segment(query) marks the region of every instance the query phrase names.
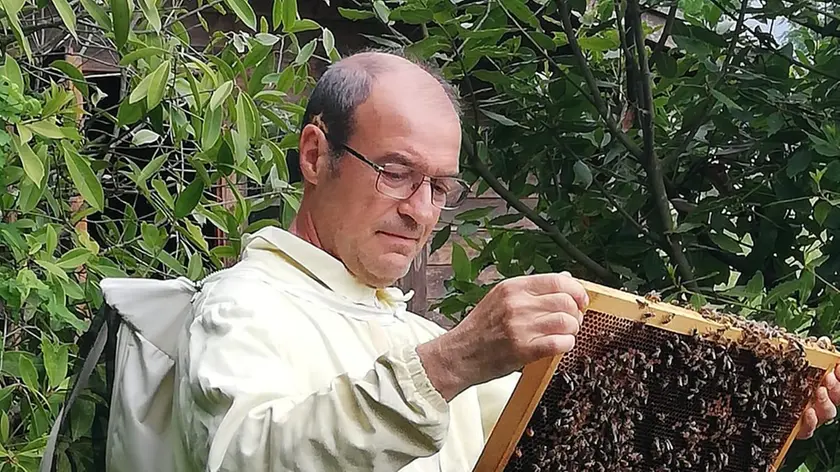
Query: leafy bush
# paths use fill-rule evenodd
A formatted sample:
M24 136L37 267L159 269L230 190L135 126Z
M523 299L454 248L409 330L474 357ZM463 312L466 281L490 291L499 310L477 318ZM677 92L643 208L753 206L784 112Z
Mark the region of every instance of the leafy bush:
M0 183L5 190L0 196L0 306L4 340L0 362L0 470L36 470L47 436L74 376L80 350L92 340L82 338L102 303L97 282L107 276L169 277L183 275L195 279L222 267L238 253L240 234L268 224L286 224L298 206L300 189L288 183L285 152L296 145L296 130L306 103L296 98L312 83L309 61L315 56L326 62L339 58L331 31L300 17L295 0L276 0L271 18L257 17L246 0L212 1L189 11L180 6L141 0L25 2L1 1L3 17L13 34L4 37L5 54L0 75ZM60 444L59 470L97 470L92 458L101 451L107 415L103 365L71 414L69 431ZM93 50L109 52L119 61L122 89L115 97L106 97L104 81L85 77L74 61L91 57L45 50L40 32L46 30ZM224 15L230 9L241 22L241 31L209 31L210 44L198 51L185 24L191 22L209 29L204 16L211 7ZM311 39L304 43L297 36L305 31ZM46 21L56 10L58 22ZM213 243L222 234L225 244Z

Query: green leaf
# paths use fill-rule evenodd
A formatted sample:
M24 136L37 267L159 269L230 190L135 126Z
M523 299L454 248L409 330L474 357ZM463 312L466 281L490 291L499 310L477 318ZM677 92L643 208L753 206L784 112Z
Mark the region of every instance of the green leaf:
M257 33L254 38L257 42L264 46L270 47L277 43L281 39L277 36L272 34L266 33Z
M814 146L814 150L820 154L827 157L840 157L840 146L831 143L821 138L810 133L806 132Z
M272 11L272 21L273 27L272 31L275 31L282 26L283 20L283 11L285 0L273 0Z
M49 120L42 120L35 122L26 124L27 128L34 133L47 138L54 139L62 139L66 137L62 129L53 122Z
M675 228L673 232L678 234L685 233L704 226L702 223L685 222L680 224Z
M58 243L58 237L56 232L52 225L47 225L45 230L46 238L46 253L50 255L56 250Z
M331 57L335 47L335 39L332 32L327 28L323 28L322 36L323 46L326 53L328 57Z
M730 112L739 111L743 111L743 108L741 107L727 96L717 90L711 89L712 94L718 101L722 103L728 108Z
M723 233L711 233L709 236L712 241L723 250L736 254L742 253L742 248L740 245L740 243L731 237Z
M601 36L587 36L579 38L579 45L582 50L586 51L603 52L619 48L620 43L617 36L615 40Z
M10 83L17 85L21 92L25 90L25 85L22 73L19 65L12 56L7 54L3 69L4 75Z
M283 0L282 11L282 23L284 27L284 32L290 32L289 30L293 27L298 17L297 0Z
M89 96L89 90L88 85L81 71L74 65L64 60L56 60L51 63L50 67L57 69L64 73L73 83L76 88L85 96Z
M155 0L138 0L140 8L150 25L156 32L160 33L161 29L161 21Z
M451 262L455 277L456 280L463 281L470 281L472 273L471 262L462 246L454 242L452 244L452 251Z
M128 0L108 0L110 4L112 17L114 35L117 48L119 50L123 49L127 41L129 33L131 14L129 9Z
M0 448L2 448L2 444L7 443L9 438L10 428L9 420L8 416L4 410L0 408Z
M473 221L478 220L487 216L496 208L492 206L484 207L470 209L460 213L455 216L455 220L468 221Z
M18 359L19 363L18 367L21 378L26 386L33 392L39 391L39 378L38 373L32 361L28 357L22 356Z
M489 118L505 126L523 126L515 121L503 115L492 112L484 109L479 109L483 114Z
M524 218L525 215L521 213L512 213L508 214L502 215L492 219L488 222L488 226L504 226L512 224L517 222Z
M40 158L32 149L29 144L21 142L17 136L12 134L12 146L19 156L22 162L25 174L35 185L39 187L44 176L45 170L44 165Z
M165 183L159 178L152 179L152 186L157 192L159 196L163 199L167 206L169 208L174 210L174 200L167 187Z
M153 131L145 129L137 131L137 132L132 139L132 143L136 146L141 146L147 144L152 143L160 139L160 135Z
M390 10L387 6L383 0L375 0L373 3L373 7L374 11L379 18L383 23L389 24Z
M185 219L183 222L186 229L186 234L189 239L205 252L209 252L208 244L202 233L200 228L189 220Z
M524 1L520 0L501 0L501 4L515 16L520 21L524 22L533 28L538 29L540 28L539 22L534 14Z
M307 62L315 51L317 44L318 39L313 39L301 48L296 57L294 61L294 65L301 65Z
M23 179L19 185L18 205L20 210L25 213L28 213L34 210L43 196L48 186L41 182L40 187L27 179Z
M583 161L577 160L573 166L574 176L575 174L574 183L582 185L584 188L588 188L592 184L593 178L592 172L588 166Z
M187 277L191 280L197 280L201 278L203 270L203 266L201 257L198 253L194 253L190 255L187 270Z
M193 210L200 200L204 189L204 183L203 179L196 177L184 190L177 195L175 205L174 214L176 218L183 218L189 214Z
M167 90L168 81L170 69L170 62L167 60L160 64L156 70L148 77L149 81L149 86L147 96L147 109L150 110L154 109L161 101Z
M786 168L786 175L789 177L794 177L798 175L808 168L812 160L812 153L808 150L806 146L801 146L789 159Z
M104 192L101 184L98 180L91 167L89 162L85 159L73 148L62 141L61 146L63 152L66 165L76 188L88 204L95 209L100 212L104 211L105 205Z
M823 225L826 219L833 208L833 206L828 202L824 200L819 200L814 207L814 217L818 224Z
M257 31L256 16L248 0L225 0L225 2L241 21L251 29ZM286 0L287 2L294 0Z
M66 270L73 270L85 264L93 255L87 248L74 248L63 255L55 264L60 268Z
M93 0L81 0L82 6L100 27L107 31L113 30L113 28L111 20L104 8L103 8Z
M49 273L55 276L64 282L70 280L65 271L53 263L45 260L35 260L35 263L39 265Z
M120 103L117 115L117 121L119 126L126 126L137 122L143 117L144 111L142 102L131 103L130 99L128 100L124 100ZM139 98L142 100L143 96Z
M33 59L31 48L26 35L24 33L18 14L22 6L22 2L12 7L11 5L13 0L0 0L0 5L3 5L3 9L6 13L6 17L12 29L14 36L17 41L23 48L27 58L31 62Z
M295 21L294 25L288 29L287 33L296 33L320 29L321 27L318 23L310 19L303 19Z
M746 286L746 290L749 294L753 296L757 296L763 293L764 287L764 279L763 272L757 271L753 277L749 280Z
M204 118L201 137L201 148L206 151L212 148L218 140L221 134L222 108L217 108L215 109L208 109Z
M76 30L76 16L73 9L66 0L52 0L55 7L64 24L70 32L74 38L78 41L78 36Z
M47 336L42 334L41 347L43 357L43 361L49 383L50 389L55 388L63 382L67 376L68 366L69 349L67 345L58 345L49 340Z
M430 247L430 255L436 251L446 243L450 236L451 232L452 225L447 225L437 232L436 233L433 238Z
M144 47L146 48L139 49L128 54L121 59L119 63L122 66L126 66L135 62L138 60L160 55L167 55L169 51L156 47Z
M771 290L767 296L766 303L770 304L787 297L796 291L800 289L800 282L797 278L796 280L789 280L778 285Z
M339 7L338 11L342 17L352 20L363 20L373 18L376 16L373 12L369 11Z
M210 99L208 106L210 110L214 110L220 107L220 106L227 98L233 90L233 81L226 81L216 90L215 90Z

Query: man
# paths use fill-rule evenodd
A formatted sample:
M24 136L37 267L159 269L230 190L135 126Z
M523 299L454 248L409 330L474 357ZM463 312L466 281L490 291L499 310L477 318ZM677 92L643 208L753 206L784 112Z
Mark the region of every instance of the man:
M461 133L457 101L449 85L424 68L390 53L360 53L333 65L321 78L309 102L299 142L300 168L305 194L290 232L268 227L245 239L242 260L235 267L208 278L194 303L194 320L188 324L178 352L174 411L178 470L271 471L471 471L517 379L515 371L529 362L571 350L588 298L581 285L567 274L545 274L509 279L496 286L457 327L448 332L405 309L407 297L390 286L404 274L431 234L443 208L458 205L464 190L458 180ZM812 412L820 421L834 416L833 406L829 400ZM837 400L836 378L830 375L832 400Z

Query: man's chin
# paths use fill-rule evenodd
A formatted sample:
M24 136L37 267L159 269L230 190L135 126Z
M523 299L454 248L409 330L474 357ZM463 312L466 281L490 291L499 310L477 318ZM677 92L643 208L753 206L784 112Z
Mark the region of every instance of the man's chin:
M390 280L395 281L403 277L408 273L414 258L400 253L389 253L384 255L376 262L377 276L385 280Z

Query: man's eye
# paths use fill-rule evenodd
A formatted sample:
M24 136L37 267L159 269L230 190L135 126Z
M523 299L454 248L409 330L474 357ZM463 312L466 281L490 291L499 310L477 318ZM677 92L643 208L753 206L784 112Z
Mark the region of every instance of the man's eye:
M383 171L383 175L388 179L397 181L400 180L404 180L409 178L410 174L406 172L392 171Z

